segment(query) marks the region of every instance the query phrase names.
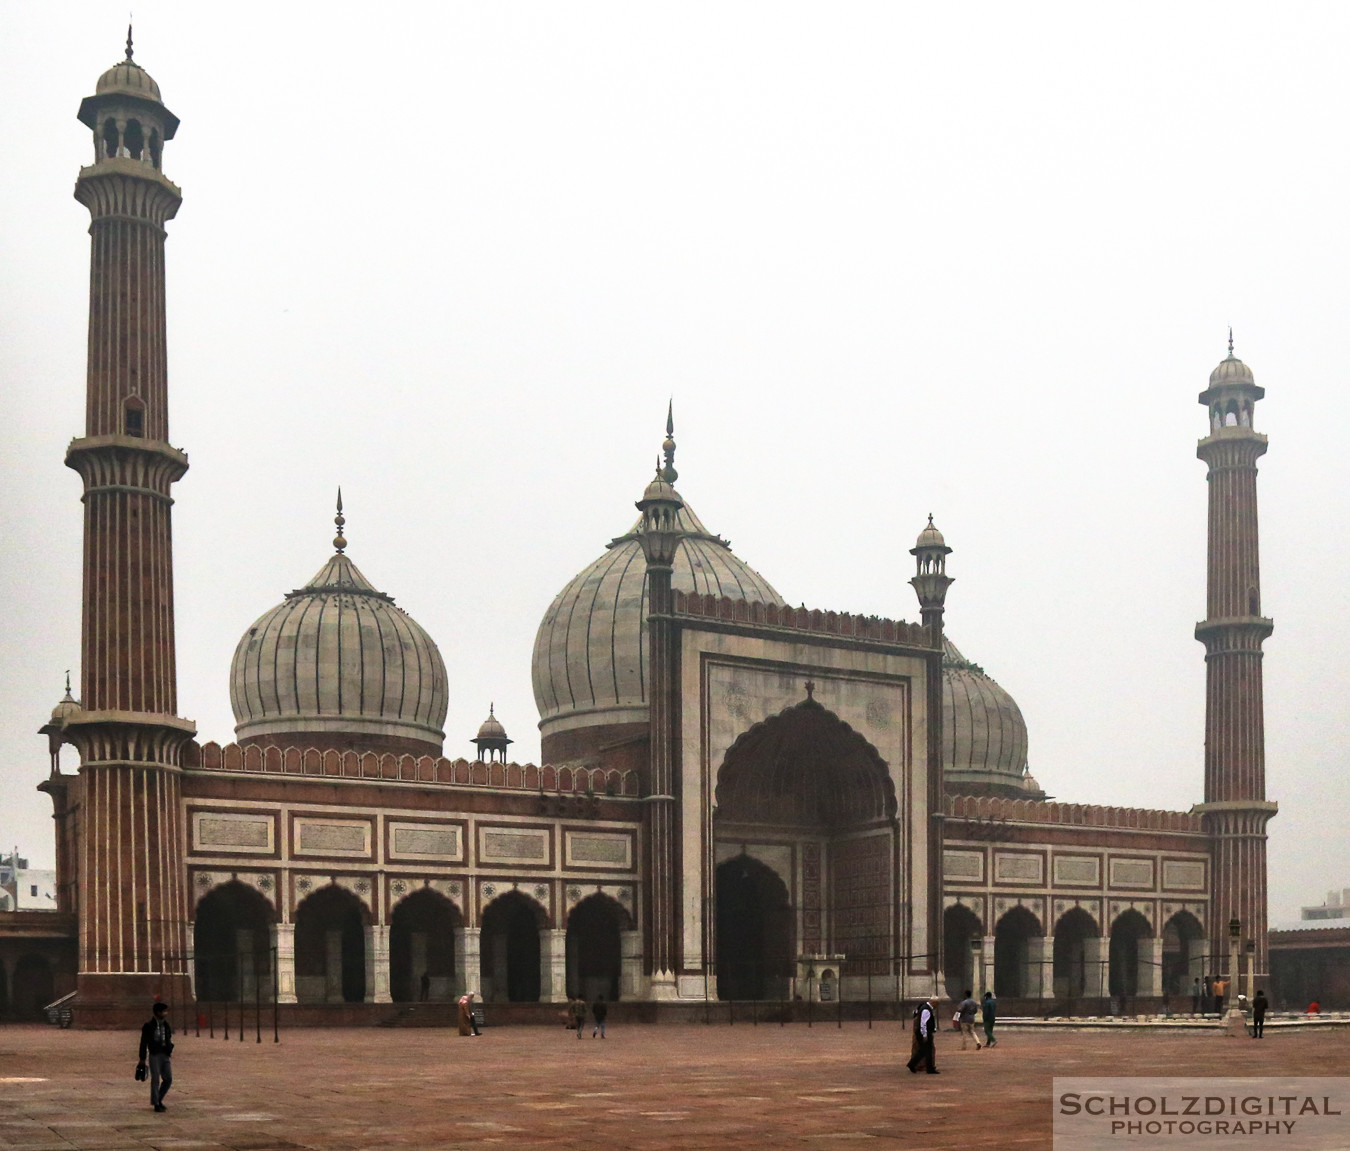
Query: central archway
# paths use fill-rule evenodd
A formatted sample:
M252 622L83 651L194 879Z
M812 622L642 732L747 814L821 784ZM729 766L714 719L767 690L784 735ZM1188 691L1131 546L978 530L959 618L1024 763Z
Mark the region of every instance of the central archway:
M795 955L792 907L786 885L772 869L746 854L720 864L716 876L718 949L717 958L717 995L722 1000L788 999Z
M811 697L747 729L730 747L716 776L714 834L717 868L713 883L716 972L721 997L724 982L734 998L774 998L789 994L798 956L844 955L843 977L886 974L896 953L896 794L887 763L866 739ZM746 858L764 870L742 879ZM840 995L849 995L848 985L841 980Z

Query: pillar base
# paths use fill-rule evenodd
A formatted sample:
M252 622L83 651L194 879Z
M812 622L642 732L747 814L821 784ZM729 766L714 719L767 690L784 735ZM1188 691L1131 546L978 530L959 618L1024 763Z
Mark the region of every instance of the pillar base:
M184 974L131 973L79 973L76 983L77 994L74 1004L74 1026L80 1028L107 1029L137 1026L150 1018L153 1003L158 999L171 1005L171 1017L192 999L189 977Z
M668 971L652 973L650 984L650 999L658 1001L674 1001L680 998L674 974Z

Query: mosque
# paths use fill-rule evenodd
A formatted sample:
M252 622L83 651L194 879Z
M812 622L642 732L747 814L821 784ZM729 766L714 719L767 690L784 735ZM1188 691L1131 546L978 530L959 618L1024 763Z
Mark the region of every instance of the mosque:
M1233 964L1240 935L1243 970L1266 973L1265 825L1276 809L1265 797L1260 648L1273 624L1260 614L1255 475L1267 441L1252 425L1262 390L1231 348L1202 393L1210 508L1207 618L1195 631L1207 654L1204 800L1184 813L1051 802L1028 771L1026 724L1014 700L945 634L949 546L930 516L912 548L918 623L792 606L695 513L678 484L671 412L656 474L612 495L617 534L555 597L539 626L530 666L542 737L542 766L511 762L507 730L489 708L471 760L444 756L448 674L436 641L354 562L377 574L380 560L348 544L339 494L336 538L309 558L318 571L243 628L229 674L235 740L205 743L177 712L171 530L172 487L189 466L168 435L164 239L181 197L162 165L180 123L128 49L79 107L94 152L74 191L92 215L87 424L64 461L84 481L82 676L44 723L56 828L61 937L48 952L50 993L73 991L77 1026L112 1026L140 1017L153 994L177 1003L276 1000L291 1018L313 1022L384 1022L404 1004L474 992L507 1016L578 994L607 997L649 1019L729 1000L883 1005L988 986L1026 1011L1101 1011L1109 995L1152 1005ZM0 940L5 982L15 977L15 941Z

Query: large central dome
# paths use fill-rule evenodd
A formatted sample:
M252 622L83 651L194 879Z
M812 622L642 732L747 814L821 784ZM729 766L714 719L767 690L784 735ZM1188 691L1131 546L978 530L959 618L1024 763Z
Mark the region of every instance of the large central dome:
M645 557L637 534L640 518L627 533L611 541L603 554L571 580L554 599L538 629L533 653L532 681L544 739L577 728L648 722L647 684L648 604ZM786 606L785 601L763 577L737 557L724 539L708 531L686 501L676 520L681 537L673 562L672 583L674 589Z
M239 641L231 666L230 694L239 741L441 754L448 700L446 669L437 647L425 630L387 595L375 589L343 551L347 542L338 534L338 550L305 586L288 594L283 602L260 617Z

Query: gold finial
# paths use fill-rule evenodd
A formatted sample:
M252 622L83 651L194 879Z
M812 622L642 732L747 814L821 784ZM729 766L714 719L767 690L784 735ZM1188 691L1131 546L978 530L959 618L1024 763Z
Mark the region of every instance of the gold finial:
M1233 358L1234 352L1233 330L1230 324L1228 331L1228 352L1229 358Z
M666 428L666 437L661 448L665 457L665 467L661 468L658 460L658 474L668 483L673 484L679 476L674 466L674 457L676 446L673 436L673 397L668 404L668 412Z
M131 62L134 54L132 31L132 24L129 19L125 53L125 57L126 61Z
M338 554L343 554L347 542L343 534L343 529L346 521L344 516L341 490L339 485L337 496L336 508L337 512L334 521L337 531L333 544Z

